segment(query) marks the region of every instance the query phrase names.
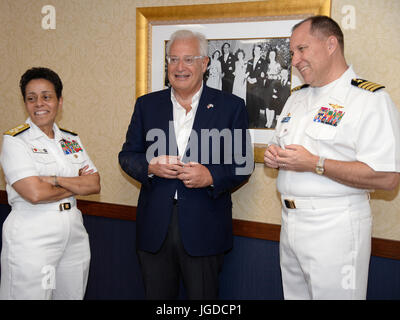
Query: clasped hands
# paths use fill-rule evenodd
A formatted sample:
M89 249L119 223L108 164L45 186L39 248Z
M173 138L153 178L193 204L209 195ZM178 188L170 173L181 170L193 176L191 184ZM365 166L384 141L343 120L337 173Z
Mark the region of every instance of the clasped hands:
M178 179L182 181L187 188L201 188L209 186L213 184L213 180L210 172L204 165L194 162L185 163L181 162L180 157L176 156L163 155L154 158L150 161L148 169L148 174L153 174L160 177L170 179Z
M285 146L285 149L273 144L268 147L264 154L264 164L269 167L274 168L281 168L285 170L289 170L301 172L305 172L308 171L313 172L318 161L318 157L314 155L307 150L303 146L294 144Z

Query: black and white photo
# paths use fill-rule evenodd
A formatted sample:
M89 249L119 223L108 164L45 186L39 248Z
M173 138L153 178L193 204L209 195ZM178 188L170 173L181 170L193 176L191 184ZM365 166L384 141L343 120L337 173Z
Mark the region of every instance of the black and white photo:
M233 93L245 100L249 116L249 124L251 129L274 129L278 118L286 101L290 95L291 85L291 65L288 36L283 38L247 39L223 39L209 40L208 53L210 60L204 80L207 86ZM165 77L165 86L170 85Z

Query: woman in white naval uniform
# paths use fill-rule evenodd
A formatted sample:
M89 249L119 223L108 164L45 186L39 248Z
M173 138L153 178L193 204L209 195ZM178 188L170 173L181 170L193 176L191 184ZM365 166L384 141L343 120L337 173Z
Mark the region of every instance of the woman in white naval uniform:
M1 259L1 268L0 299L83 299L89 270L90 254L88 235L83 225L81 212L76 207L75 195L84 195L100 193L100 177L76 134L60 129L55 123L55 119L63 104L62 91L62 82L56 73L46 68L31 68L21 77L20 86L27 112L29 116L25 124L5 132L0 158L7 184L8 201L12 209L3 226L3 233Z

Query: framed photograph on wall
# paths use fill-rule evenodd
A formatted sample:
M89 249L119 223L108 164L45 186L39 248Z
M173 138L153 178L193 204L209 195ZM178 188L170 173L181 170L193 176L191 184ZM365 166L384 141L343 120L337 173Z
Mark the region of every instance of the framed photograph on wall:
M163 89L168 85L165 76L165 44L172 33L179 29L188 29L203 33L209 41L210 64L205 76L206 84L213 87L221 86L222 90L230 91L245 98L249 114L250 128L256 162L263 162L263 154L272 137L278 116L292 88L302 83L301 76L290 66L289 39L293 25L306 17L319 14L330 15L331 0L305 0L300 3L296 0L288 0L284 2L276 0L265 2L243 2L227 4L218 4L160 7L137 8L136 61L136 96ZM224 54L230 54L230 64L225 63ZM241 86L237 84L233 87L236 76L239 83L242 76Z
M209 62L204 78L207 86L232 93L240 97L245 101L248 110L251 129L274 129L278 118L286 101L290 94L291 86L291 61L289 46L289 37L258 39L253 38L241 39L208 39L209 46L208 50ZM165 57L164 76L164 88L168 88L167 65Z

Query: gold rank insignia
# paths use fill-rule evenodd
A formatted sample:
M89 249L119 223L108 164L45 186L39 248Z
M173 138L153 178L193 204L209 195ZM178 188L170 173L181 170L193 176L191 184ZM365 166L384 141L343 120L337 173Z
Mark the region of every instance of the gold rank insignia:
M77 136L78 134L72 131L62 128L59 129L62 131L68 133L74 136Z
M305 84L297 86L295 88L291 89L291 93L292 93L299 90L304 88L309 87L309 84Z
M25 131L30 128L30 125L25 123L23 124L18 126L3 133L6 135L16 136L17 135Z
M385 86L368 81L363 79L359 79L355 78L356 79L352 79L351 84L360 88L373 92L377 91L383 88L385 88Z

